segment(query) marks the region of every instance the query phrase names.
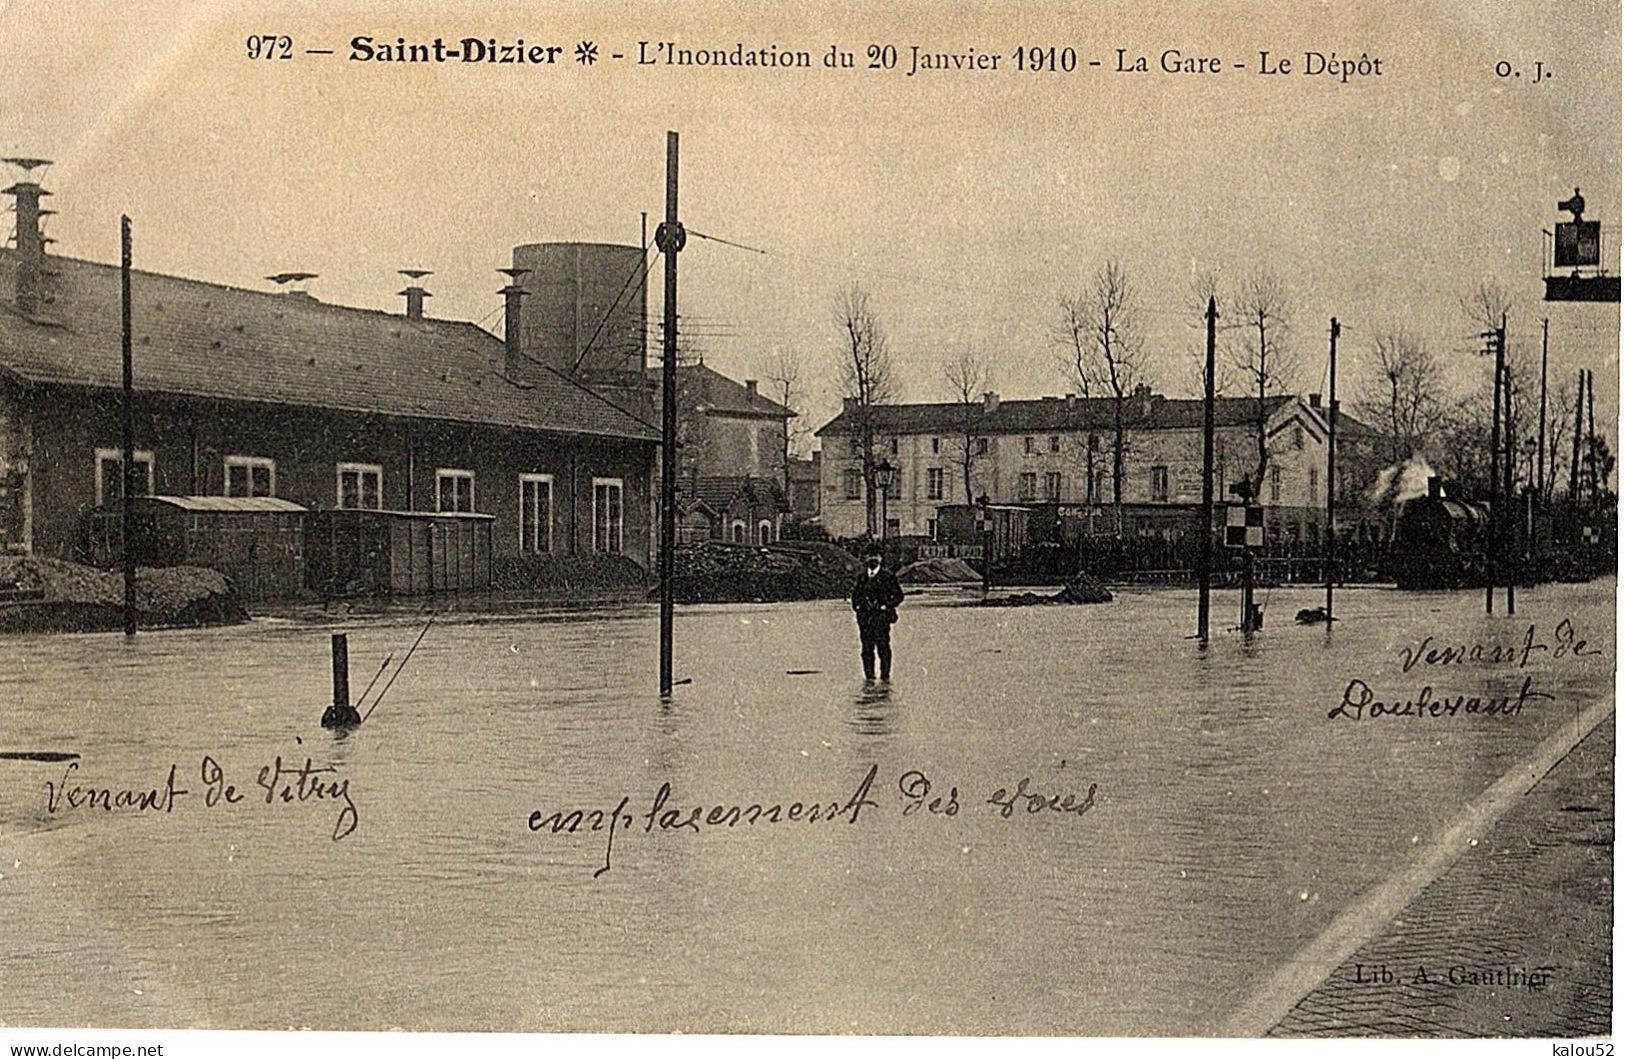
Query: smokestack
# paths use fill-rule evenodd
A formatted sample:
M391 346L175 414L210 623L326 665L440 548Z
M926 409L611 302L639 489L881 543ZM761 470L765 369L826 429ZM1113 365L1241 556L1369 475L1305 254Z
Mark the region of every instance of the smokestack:
M984 393L983 398L984 411L988 413L995 412L999 406L999 395L995 392L989 391Z
M754 401L758 395L758 380L748 379L744 383L748 399Z
M1434 500L1442 499L1442 485L1441 480L1437 475L1429 476L1427 481L1428 497Z
M41 198L49 194L32 176L33 170L50 164L48 160L27 158L6 158L6 162L23 170L23 178L4 189L3 193L13 196L15 202L16 224L14 236L18 255L14 304L23 315L31 315L37 311L41 298L41 280L45 270L44 257L46 244L50 241L42 234L41 219L54 211L41 209Z
M498 270L510 278L510 283L498 292L504 296L504 340L505 348L504 371L510 379L519 379L528 374L525 369L526 356L521 333L521 299L527 293L520 283L521 278L532 270L525 268L506 268Z
M421 279L434 273L427 270L403 269L398 273L408 278L409 285L398 293L406 298L405 315L408 320L421 321L424 315L424 299L433 296L418 283Z

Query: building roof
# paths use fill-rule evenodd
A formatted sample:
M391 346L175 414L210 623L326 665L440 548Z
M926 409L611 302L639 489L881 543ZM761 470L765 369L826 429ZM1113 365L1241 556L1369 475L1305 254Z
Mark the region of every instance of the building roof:
M197 512L263 512L304 513L307 508L286 499L268 496L248 497L156 495L150 497L134 498L143 502Z
M433 319L409 320L401 315L324 303L308 296L262 292L135 270L131 276L134 382L139 391L269 403L565 433L658 441L659 430L568 376L538 364L523 384L505 377L503 341L469 322ZM15 282L18 253L0 249L0 368L31 382L117 389L122 383L120 283L118 267L52 255L46 259L45 300L33 317L21 316L8 296Z
M783 419L797 416L794 411L758 393L753 394L743 385L700 363L677 366L679 391L691 406L715 414ZM660 379L662 368L658 365L645 369L651 378ZM658 409L661 394L656 389L656 405Z
M951 435L962 431L967 408L975 418L975 432L990 435L1054 433L1089 431L1110 432L1114 427L1114 410L1112 398L1077 398L1047 397L1035 400L1001 400L990 411L980 402L967 406L961 403L907 404L874 406L873 430L884 435L929 434ZM1204 421L1202 399L1171 399L1154 394L1145 399L1130 397L1125 400L1125 427L1136 430L1201 430ZM1259 400L1251 397L1220 397L1215 399L1215 426L1220 428L1250 425L1256 421ZM845 410L817 431L817 436L851 434L859 430L851 410ZM1263 398L1266 418L1274 415L1283 405L1298 399L1287 394Z
M764 502L771 504L780 510L788 510L789 506L778 483L769 479L750 476L696 476L679 478L678 487L679 495L702 503L714 512L722 512L742 493L750 503Z

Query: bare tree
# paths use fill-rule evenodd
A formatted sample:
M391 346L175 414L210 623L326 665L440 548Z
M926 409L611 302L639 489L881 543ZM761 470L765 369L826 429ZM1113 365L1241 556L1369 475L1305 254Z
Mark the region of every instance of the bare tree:
M1410 457L1422 447L1433 428L1441 401L1441 379L1437 362L1415 337L1401 327L1389 329L1375 337L1373 352L1377 374L1369 383L1359 403L1362 413L1387 425L1389 463L1397 463Z
M976 446L981 433L981 424L984 408L983 393L991 389L991 370L985 358L969 349L943 365L942 372L956 406L955 425L955 456L960 468L966 505L974 504L972 480L977 453Z
M1236 337L1231 350L1231 361L1244 378L1251 395L1256 398L1255 425L1258 462L1252 481L1256 496L1261 489L1268 463L1266 398L1271 394L1285 392L1295 369L1294 357L1284 343L1290 328L1288 296L1279 279L1272 272L1260 271L1248 279L1231 299L1230 308Z
M1054 337L1060 350L1057 364L1070 385L1086 403L1099 387L1097 364L1092 357L1092 325L1087 300L1079 298L1063 297L1060 301L1060 324ZM1097 436L1086 429L1073 435L1085 465L1085 501L1090 533L1094 532L1095 509L1098 502L1096 461L1098 449Z
M1460 307L1465 316L1476 326L1485 331L1491 331L1501 326L1504 320L1512 312L1513 302L1508 291L1496 280L1486 279L1460 298Z
M1549 502L1553 498L1555 485L1560 476L1557 472L1561 455L1565 464L1569 462L1569 441L1566 432L1571 428L1577 391L1574 380L1565 378L1549 391L1547 438L1548 449L1546 463L1547 471L1545 480L1544 499Z
M1115 531L1123 532L1123 484L1127 437L1127 403L1144 371L1144 348L1136 329L1136 295L1125 271L1117 261L1108 261L1095 272L1089 290L1082 296L1062 300L1063 325L1070 334L1077 379L1097 381L1113 403L1112 469Z
M799 356L792 351L780 349L775 354L765 375L773 387L774 399L791 413L796 412L796 404L802 397L802 370ZM796 415L788 415L783 418L782 439L779 461L784 495L788 501L791 491L791 466L800 441L807 435L807 429Z
M870 537L876 533L875 452L880 406L895 400L897 390L889 350L883 330L873 309L868 291L855 283L838 295L835 307L835 320L842 338L841 371L843 397L849 402L865 488L866 526Z

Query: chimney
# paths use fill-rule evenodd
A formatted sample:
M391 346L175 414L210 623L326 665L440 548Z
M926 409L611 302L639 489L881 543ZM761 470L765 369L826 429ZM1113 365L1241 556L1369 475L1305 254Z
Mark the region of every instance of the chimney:
M747 393L747 398L753 402L758 396L758 380L751 379L747 379L744 383Z
M420 321L424 318L424 299L433 296L421 286L419 280L433 273L427 270L403 269L398 273L408 278L408 286L398 293L406 297L406 315L407 320Z
M1428 498L1437 500L1442 498L1442 485L1439 476L1429 476L1427 481L1428 493Z
M855 414L857 409L857 399L849 396L842 397L842 410L843 414Z
M998 408L999 404L999 396L996 392L988 391L983 394L983 402L984 412L989 413L995 412Z
M5 161L23 170L23 177L3 191L14 198L16 218L15 242L18 253L15 295L16 308L26 316L37 311L41 298L41 280L45 270L44 257L46 244L50 241L42 233L41 220L53 212L40 207L41 198L48 194L32 176L32 170L49 164L48 160L27 158L9 158Z
M1153 404L1153 396L1147 383L1141 382L1135 386L1132 396L1136 413L1142 421L1150 417Z
M532 270L524 268L505 268L498 270L509 277L510 283L498 292L504 296L504 343L505 347L504 372L510 379L520 379L526 375L526 358L521 335L521 315L520 302L526 292L519 280Z
M1308 403L1310 408L1318 410L1321 406L1321 396L1318 392L1308 394Z
M1075 411L1077 404L1077 394L1069 391L1065 396L1065 405L1066 409L1069 413Z

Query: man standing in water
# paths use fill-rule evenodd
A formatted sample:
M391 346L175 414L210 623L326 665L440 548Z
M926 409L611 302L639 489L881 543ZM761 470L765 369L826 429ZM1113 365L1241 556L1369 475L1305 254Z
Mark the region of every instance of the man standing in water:
M872 544L865 550L864 569L853 589L851 602L857 618L862 648L862 659L866 679L873 680L875 676L875 658L878 653L881 681L889 681L892 659L890 628L897 618L896 608L903 601L904 595L896 576L882 567L882 555L880 546Z

